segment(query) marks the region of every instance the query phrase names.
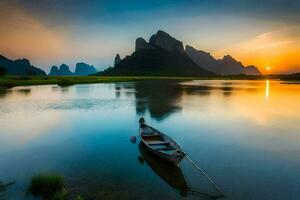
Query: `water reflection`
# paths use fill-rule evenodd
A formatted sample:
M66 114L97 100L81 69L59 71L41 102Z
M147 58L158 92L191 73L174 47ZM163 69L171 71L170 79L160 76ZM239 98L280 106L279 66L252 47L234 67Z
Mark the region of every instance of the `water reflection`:
M0 90L0 98L3 98L9 95L16 94L20 96L29 96L31 93L31 88L29 87L17 87L16 89L12 89Z
M211 91L216 88L213 87L208 85L190 85L186 84L188 85L182 85L179 87L177 88L181 88L179 89L185 92L185 94L192 95L210 95Z
M269 80L266 80L266 85L265 89L266 87L265 92L265 98L268 99L269 99L269 89L270 91L269 84Z
M182 91L178 85L171 81L141 81L131 84L127 85L121 84L116 84L115 89L116 97L119 98L122 92L127 96L132 96L133 94L135 98L136 112L139 115L144 115L148 110L151 117L156 119L161 120L167 117L171 114L175 112L179 112L181 110L181 106L178 105L178 101L181 99Z
M180 191L181 196L186 197L188 192L188 186L180 168L174 165L168 164L170 163L165 162L158 157L153 155L149 150L148 151L141 141L139 144L139 148L141 155L139 158L140 163L143 159L150 167L154 172L171 186L179 191Z
M31 92L31 88L21 88L13 91L17 92L15 93L23 94L24 96L28 96Z
M166 162L153 154L148 150L142 142L140 142L139 145L139 150L141 154L142 155L138 157L139 162L144 165L145 161L151 169L162 179L168 184L175 189L179 191L179 192L182 197L186 197L190 195L196 196L208 199L218 199L221 197L212 195L199 191L192 190L188 185L188 184L180 168L167 162Z
M223 84L222 82L222 87L223 85L222 89L224 97L228 97L233 93L231 92L236 91L239 89L235 89L234 91L232 84L233 83L224 82Z
M163 84L159 81L153 85L148 82L136 82L134 85L135 90L136 106L136 111L138 115L144 114L147 109L148 109L151 116L152 117L158 120L162 120L171 114L175 112L179 112L182 108L176 103L181 99L182 92L178 86L178 85L172 82L167 82Z
M1 181L0 182L0 200L5 200L7 199L6 194L6 192L8 188L9 187L15 184L15 181L10 181L12 182L5 183Z
M300 84L282 84L278 81L236 81L200 80L198 81L176 82L165 81L117 83L69 86L67 92L53 85L17 87L4 91L0 96L0 176L2 180L17 180L17 185L6 190L8 199L24 199L24 193L31 177L37 174L45 172L62 174L74 193L82 194L87 199L180 199L187 195L186 199L196 199L191 193L189 186L209 194L216 194L209 184L188 166L181 163L179 172L175 170L176 176L168 177L169 167L163 167L158 163L152 162L136 146L128 142L128 138L137 132L138 115L145 115L149 122L178 141L198 164L206 170L229 199L271 199L275 200L290 199L299 199L300 135L300 109L299 105L300 93ZM136 159L139 154L143 154L139 160L145 164L142 168Z
M130 84L119 83L115 84L115 94L116 98L121 98L122 93L128 97L133 96L135 99L136 111L137 115L144 115L148 111L151 117L159 121L160 121L171 115L173 113L182 111L182 105L181 105L183 96L194 96L198 97L211 95L212 92L216 92L221 91L224 97L229 97L233 92L242 90L236 86L231 82L222 82L216 85L209 82L201 81L203 82L191 81L187 82L169 81L141 81ZM246 88L247 90L252 91L256 91L256 88Z
M11 93L11 90L6 90L0 89L0 98L6 97L5 96L9 93Z

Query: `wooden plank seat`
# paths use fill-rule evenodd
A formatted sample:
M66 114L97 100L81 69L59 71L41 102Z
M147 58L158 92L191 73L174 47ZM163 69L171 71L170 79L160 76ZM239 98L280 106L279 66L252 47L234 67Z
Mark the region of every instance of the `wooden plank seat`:
M154 134L148 134L150 135L144 134L143 133L143 137L148 138L146 137L151 137L160 136L160 134L156 133L152 133Z
M167 141L148 141L146 142L150 145L162 145L169 144L169 142Z
M162 151L173 151L177 149L169 145L156 145L153 147L155 150Z
M160 152L162 152L169 155L174 155L177 150L166 150L168 151L163 150Z

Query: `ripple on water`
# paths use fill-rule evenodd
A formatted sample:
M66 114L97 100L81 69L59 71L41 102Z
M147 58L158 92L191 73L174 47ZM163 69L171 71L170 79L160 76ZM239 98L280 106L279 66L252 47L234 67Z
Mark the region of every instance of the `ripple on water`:
M99 109L97 108L105 109L105 108L109 109L113 109L117 108L123 104L125 104L125 102L122 103L122 101L111 99L70 99L68 100L53 102L48 104L45 109L64 110L72 110L76 109L85 110Z

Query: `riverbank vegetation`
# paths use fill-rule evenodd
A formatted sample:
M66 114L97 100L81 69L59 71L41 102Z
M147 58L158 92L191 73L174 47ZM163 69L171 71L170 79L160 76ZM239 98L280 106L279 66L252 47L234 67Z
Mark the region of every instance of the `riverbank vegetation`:
M299 81L300 83L300 73L296 73L292 74L288 74L282 77L281 80L288 81Z
M56 84L62 86L77 84L99 83L113 82L128 81L135 81L140 79L136 77L111 77L89 76L2 76L4 77L0 77L0 88L5 89L5 88L9 88L17 86L36 85L43 85Z
M30 185L28 189L28 192L35 196L39 196L41 197L45 200L65 200L70 199L69 196L68 190L66 189L64 181L62 176L56 175L39 175L32 178ZM81 196L77 196L73 199L76 200L85 200Z
M194 80L221 79L261 79L264 77L254 76L245 76L241 75L239 76L234 76L212 77L159 77L137 76L4 76L0 77L0 88L8 88L16 86L36 85L55 84L62 86L66 86L76 84L102 83L117 82L137 81L144 80Z
M62 86L67 86L77 84L103 83L118 82L138 81L143 80L204 80L249 80L272 79L278 79L286 81L293 80L300 80L300 74L282 75L273 75L257 76L243 75L245 74L237 75L220 76L210 77L162 77L140 76L0 76L0 89L4 89L13 87L17 86L36 85L56 84Z
M67 192L64 187L63 177L56 175L40 175L32 178L28 191L35 196L41 196L45 199L65 199Z

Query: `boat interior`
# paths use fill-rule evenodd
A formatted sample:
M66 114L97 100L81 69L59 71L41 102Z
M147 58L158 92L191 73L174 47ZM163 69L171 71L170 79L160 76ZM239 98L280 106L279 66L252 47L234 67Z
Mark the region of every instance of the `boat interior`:
M171 140L167 137L161 134L157 131L147 126L148 127L143 127L143 132L142 136L144 141L154 149L158 151L160 151L166 154L170 154L171 155L175 153L179 148L177 146L174 141Z

